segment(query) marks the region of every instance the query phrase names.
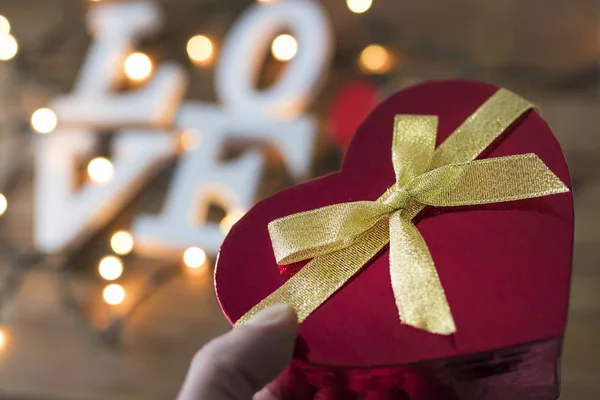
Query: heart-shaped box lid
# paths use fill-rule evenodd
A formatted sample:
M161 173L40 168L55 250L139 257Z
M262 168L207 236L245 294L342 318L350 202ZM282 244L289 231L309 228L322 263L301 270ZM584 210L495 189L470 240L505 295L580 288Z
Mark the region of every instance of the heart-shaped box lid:
M295 358L313 365L364 368L398 365L489 351L561 336L565 329L572 259L573 235L573 211L572 194L568 193L532 199L487 205L452 208L426 208L414 221L430 250L454 317L458 332L449 336L436 335L400 324L390 284L388 252L384 250L302 323ZM222 245L215 272L215 282L218 299L228 319L234 323L252 307L279 287L288 276L281 274L275 260L267 227L268 223L284 216L337 203L376 199L395 181L391 157L391 142L395 114L435 115L439 117L437 146L499 88L489 84L459 80L424 83L398 92L379 105L358 129L339 172L285 190L259 203L235 225ZM531 110L512 125L479 158L535 153L571 189L568 168L561 149L547 124L537 112Z

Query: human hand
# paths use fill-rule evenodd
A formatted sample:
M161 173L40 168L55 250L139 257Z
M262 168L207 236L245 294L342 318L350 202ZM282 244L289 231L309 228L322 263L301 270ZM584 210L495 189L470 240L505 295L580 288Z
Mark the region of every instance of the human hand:
M282 304L270 307L257 314L244 325L235 328L226 334L213 340L206 345L195 355L182 388L177 400L280 400L275 394L264 386L276 378L291 361L297 334L297 316L290 306Z

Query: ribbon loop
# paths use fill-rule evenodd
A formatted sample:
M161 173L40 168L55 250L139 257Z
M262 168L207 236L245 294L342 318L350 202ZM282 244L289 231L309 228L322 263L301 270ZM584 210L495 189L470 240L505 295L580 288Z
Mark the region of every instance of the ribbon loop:
M428 170L434 153L437 130L438 118L434 116L410 115L396 115L394 122L394 130L392 148L392 160L396 177L396 181L399 186L402 186Z
M391 207L378 202L364 201L337 204L306 212L287 216L270 222L268 228L272 243L276 260L279 265L285 265L312 258L347 247L352 243L353 239L371 228L384 216L393 211Z

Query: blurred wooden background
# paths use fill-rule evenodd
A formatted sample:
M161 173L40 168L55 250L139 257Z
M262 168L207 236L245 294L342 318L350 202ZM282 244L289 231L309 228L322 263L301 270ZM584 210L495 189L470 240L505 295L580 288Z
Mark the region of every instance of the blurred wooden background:
M450 47L457 58L464 58L477 67L477 76L509 87L538 104L564 147L570 166L575 188L576 216L575 261L569 322L562 370L563 400L600 399L600 346L596 345L600 330L600 272L596 250L600 247L600 157L600 120L599 75L595 65L600 55L600 3L596 0L455 0L441 1L375 0L372 12L387 24L378 28L389 43L405 50L400 75L424 79L455 76L461 71L457 64L432 57L429 43L444 43L442 47L432 46L440 55ZM194 352L208 340L228 329L214 297L211 270L196 276L179 275L146 303L127 326L121 347L104 347L83 331L59 303L53 271L41 269L27 274L23 287L5 311L5 320L9 333L6 346L0 353L0 398L41 400L60 399L162 399L174 397ZM72 32L84 37L84 0L0 0L0 13L8 16L13 24L13 32L24 46L34 46L67 12L72 18ZM26 81L20 86L9 78L15 73L2 68L1 90L26 91L17 104L13 98L1 94L0 119L9 119L20 113L25 119L55 91L67 92L81 61L66 56L73 53L83 55L87 42L72 44L76 49L61 47L47 55L48 68L57 75L56 82L45 90ZM31 219L32 189L29 174L11 196L11 212L3 216L0 237L8 237L21 248L31 247ZM322 0L333 22L338 49L359 49L368 43L358 22L361 17L349 13L341 0ZM169 21L187 21L187 29L201 31L209 17L190 13L189 6L205 1L164 2ZM323 114L323 106L341 81L357 72L335 70L318 101L314 113ZM202 93L198 97L211 97L210 72L197 72L192 78L192 86ZM249 1L230 1L233 8L241 10ZM0 155L6 161L11 152L3 151ZM322 151L318 163L327 163ZM376 21L367 14L367 23Z

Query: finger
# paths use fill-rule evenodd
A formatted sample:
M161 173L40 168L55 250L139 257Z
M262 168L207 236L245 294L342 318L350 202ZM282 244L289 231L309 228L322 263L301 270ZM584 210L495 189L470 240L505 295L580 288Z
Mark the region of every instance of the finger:
M297 316L289 305L275 305L260 312L245 324L210 342L196 354L193 361L179 396L178 400L249 400L269 382L279 375L291 360L297 334Z
M269 389L265 387L259 392L254 396L253 400L281 400L284 399L280 397L276 397Z

